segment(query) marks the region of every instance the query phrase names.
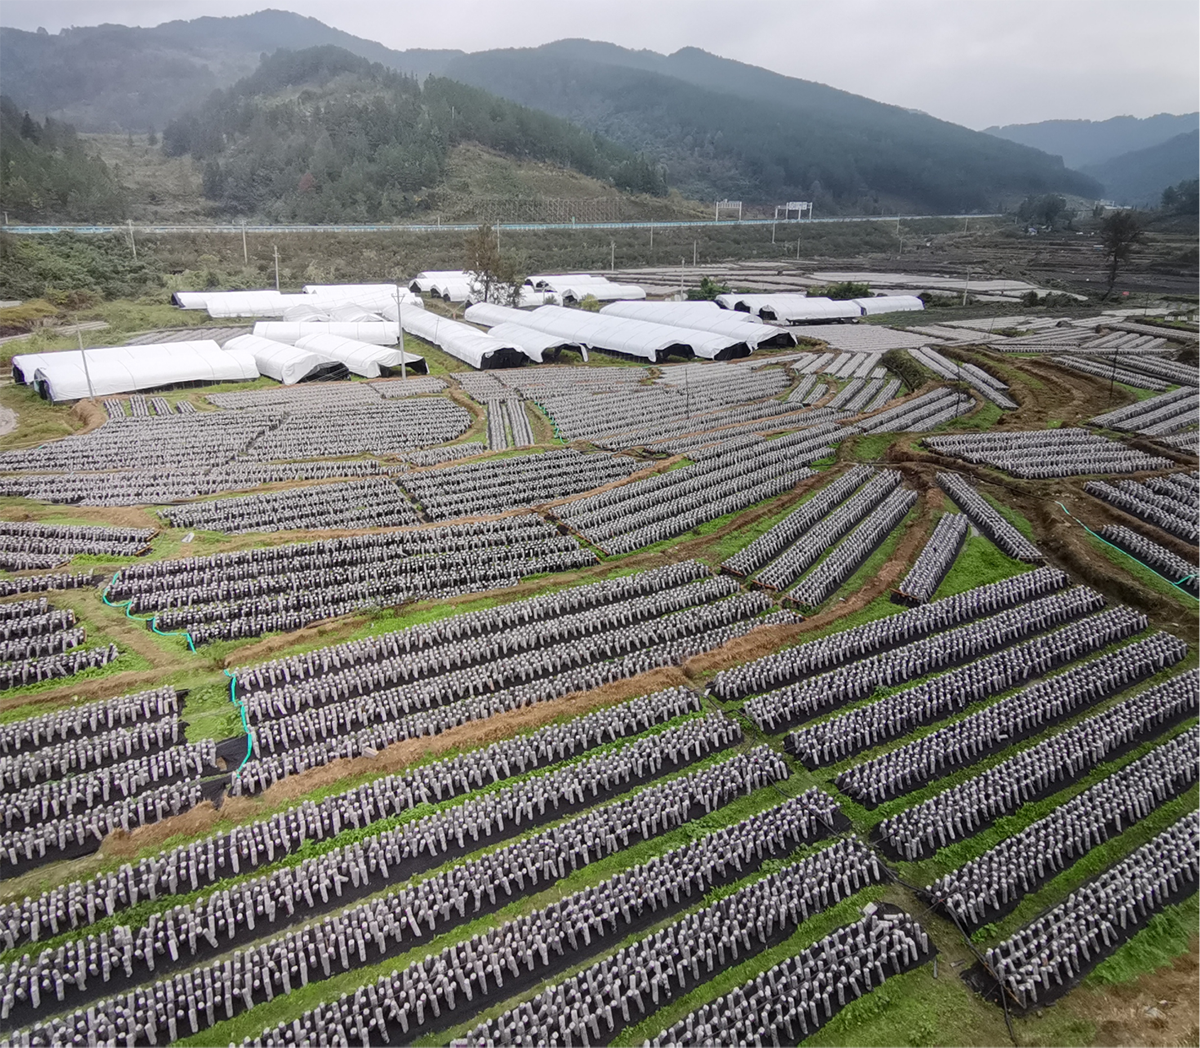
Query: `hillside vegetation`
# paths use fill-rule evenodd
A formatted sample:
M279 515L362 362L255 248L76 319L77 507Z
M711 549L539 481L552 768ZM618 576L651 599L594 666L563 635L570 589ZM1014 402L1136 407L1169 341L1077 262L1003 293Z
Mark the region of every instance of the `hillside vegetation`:
M12 220L33 221L49 216L82 221L122 219L126 210L125 191L107 164L87 151L71 126L49 118L40 123L27 112L23 114L7 96L0 96L0 205Z
M198 110L168 124L163 133L163 152L175 156L187 154L204 163L203 192L227 214L260 214L278 222L385 221L432 209L429 192L444 180L451 148L469 141L515 158L548 161L612 183L621 189L665 196L666 182L642 157L561 120L496 98L479 89L441 78L428 77L424 84L331 46L295 52L281 51L264 58L258 70L226 91L214 93Z

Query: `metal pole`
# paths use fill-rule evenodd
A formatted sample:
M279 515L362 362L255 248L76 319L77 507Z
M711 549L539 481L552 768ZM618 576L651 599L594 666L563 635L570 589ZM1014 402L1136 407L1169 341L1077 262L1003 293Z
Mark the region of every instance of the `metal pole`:
M610 241L610 272L615 272L615 241Z
M79 346L89 393L89 399L95 400L94 390L90 376L90 372L84 347L81 332L77 330L77 335L79 342Z
M654 231L653 223L650 226L650 246L651 250L653 249Z
M401 357L402 380L406 380L406 368L404 342L404 337L401 314L401 291L399 283L397 283L396 291L397 319L399 342Z
M698 264L697 241L693 241L693 267L696 268Z
M133 219L127 219L130 237L133 260L137 260L136 245L132 220Z
M797 245L797 252L796 256L797 260L800 260L801 239L798 234Z
M967 301L969 286L970 271L968 270L962 298L962 305L965 306Z
M279 259L277 246L273 245L275 276L275 288L278 293L280 285L279 276Z
M248 254L246 234L246 224L243 220L242 227L242 240L243 246L244 264L248 264Z
M773 221L772 228L772 244L775 244L776 240L776 227L777 223Z

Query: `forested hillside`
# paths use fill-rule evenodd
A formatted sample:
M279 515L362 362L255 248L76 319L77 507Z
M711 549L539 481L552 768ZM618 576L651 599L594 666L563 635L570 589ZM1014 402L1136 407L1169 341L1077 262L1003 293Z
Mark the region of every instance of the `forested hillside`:
M637 150L666 166L670 182L688 197L732 196L757 201L812 199L825 210L886 211L897 207L938 211L997 210L1027 194L1052 191L1095 195L1099 188L1090 178L1064 168L1061 161L1038 151L907 110L690 49L666 56L576 39L535 48L483 52L452 59L445 74L564 117Z
M412 216L434 205L429 194L444 180L451 148L470 141L513 158L551 161L635 193L666 194L663 176L636 154L554 117L491 96L482 90L442 78L428 77L424 84L332 46L295 52L279 51L264 60L257 71L228 90L214 93L199 109L166 125L162 149L169 155L189 154L204 165L204 194L226 213L263 215L278 222L378 221Z
M42 123L22 111L6 96L0 97L0 206L11 220L35 222L49 218L82 221L108 221L125 217L126 201L122 187L107 165L88 151L71 126L47 117Z

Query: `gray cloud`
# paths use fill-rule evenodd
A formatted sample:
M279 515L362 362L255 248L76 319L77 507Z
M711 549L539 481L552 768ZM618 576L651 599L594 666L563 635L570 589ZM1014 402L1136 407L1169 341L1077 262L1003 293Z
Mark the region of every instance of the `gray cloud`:
M394 48L455 48L465 50L533 46L565 37L584 37L668 53L688 45L789 75L809 79L976 128L1054 118L1105 119L1112 116L1194 111L1200 94L1200 64L1195 43L1200 32L1200 6L1193 0L741 0L610 0L602 5L562 2L530 6L484 0L390 3L373 0L293 0L287 8ZM175 19L250 13L264 6L251 0L5 0L0 16L7 27L56 31L64 27L106 22L148 26Z

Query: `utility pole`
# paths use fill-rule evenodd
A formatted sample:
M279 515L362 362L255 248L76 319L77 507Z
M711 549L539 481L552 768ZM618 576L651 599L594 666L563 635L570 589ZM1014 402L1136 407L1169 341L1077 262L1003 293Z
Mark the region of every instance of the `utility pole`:
M279 274L279 259L277 246L273 246L275 277L275 288L278 293L280 287Z
M615 241L610 240L610 272L615 272Z
M402 325L401 308L401 290L399 282L397 282L396 291L397 319L399 342L401 357L402 380L406 380L406 367L404 343L404 334Z
M696 268L698 264L697 241L694 240L693 245L693 267Z
M83 343L81 332L77 330L77 334L81 356L89 393L89 399L95 401L95 396L90 374L86 353Z
M772 238L771 243L774 245L776 241L776 228L777 222L773 221L772 228Z
M796 259L799 261L800 259L801 239L798 232Z
M651 222L650 229L650 247L653 251L654 232L654 228Z
M246 223L243 219L242 226L242 237L244 264L248 264L248 254L246 232Z
M970 271L968 270L962 298L962 304L964 307L967 303L967 300L969 287Z
M127 220L129 231L133 259L135 262L137 258L136 245L133 226L132 219Z

